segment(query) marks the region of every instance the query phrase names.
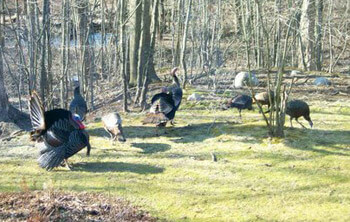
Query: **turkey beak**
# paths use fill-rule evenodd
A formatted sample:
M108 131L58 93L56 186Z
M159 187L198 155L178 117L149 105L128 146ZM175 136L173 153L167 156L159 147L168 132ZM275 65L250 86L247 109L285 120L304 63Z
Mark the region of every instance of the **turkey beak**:
M311 121L309 121L310 127L313 128L313 122Z
M120 123L118 126L118 132L119 130L118 137L118 141L121 142L125 142L126 141L123 131L122 126Z

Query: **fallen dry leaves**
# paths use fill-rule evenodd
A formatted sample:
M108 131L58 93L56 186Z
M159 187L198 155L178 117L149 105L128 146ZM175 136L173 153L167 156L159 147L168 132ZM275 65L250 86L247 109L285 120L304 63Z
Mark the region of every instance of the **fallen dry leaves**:
M90 193L70 193L54 191L25 191L27 192L13 193L0 193L0 221L27 221L31 222L48 221L63 221L67 222L72 221L147 221L156 221L157 219L152 217L146 212L142 211L136 207L134 207L125 201L114 197L108 197L102 194Z

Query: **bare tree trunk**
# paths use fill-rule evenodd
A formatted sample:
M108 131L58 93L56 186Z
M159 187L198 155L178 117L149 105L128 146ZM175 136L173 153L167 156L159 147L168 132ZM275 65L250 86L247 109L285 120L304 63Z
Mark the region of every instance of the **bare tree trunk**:
M35 24L35 4L36 0L33 1L27 0L27 11L28 9L27 16L28 16L27 20L29 24L28 27L28 37L29 67L29 90L30 92L36 88L36 71L35 67L36 53L36 42L35 35L36 31Z
M279 67L280 66L279 62L281 51L281 32L282 28L281 19L278 19L276 29L276 35L274 41L275 41L274 48L274 61L275 67ZM276 15L279 16L280 16L281 12L281 0L277 0L275 1L276 9Z
M90 50L89 39L89 35L90 27L88 23L88 15L93 13L96 6L96 0L94 2L93 8L90 13L89 12L89 0L75 0L75 6L77 38L79 43L79 55L80 59L78 68L80 84L86 98L86 100L89 92L90 94L90 106L93 110L93 85L92 80L91 64L94 60L91 55ZM93 15L90 15L90 26ZM89 87L90 91L87 91Z
M305 59L306 67L307 65L307 70L313 70L315 69L314 46L314 41L315 33L314 35L315 21L315 17L316 13L315 6L315 0L303 0L303 3L301 11L300 30L301 36L302 50L301 54L302 53ZM299 65L301 68L302 62L302 61L300 61Z
M187 74L186 57L186 46L188 29L189 19L191 11L192 1L193 0L189 0L188 3L188 7L186 15L186 18L184 26L183 38L181 56L181 64L184 72L184 76L183 80L182 87L185 88L187 81Z
M329 0L328 22L328 26L329 32L328 31L329 39L329 67L328 72L333 72L333 62L334 58L333 51L333 44L332 27L332 22L331 24L333 13L333 9L334 5L333 4L333 0Z
M139 54L138 69L139 74L138 77L138 84L137 91L135 97L135 103L139 103L142 90L143 81L148 70L149 61L150 49L150 39L151 41L150 32L150 16L149 12L150 8L150 1L144 1L143 4L142 23L142 27L141 42Z
M173 62L174 66L178 66L179 62L180 52L180 46L182 27L182 19L184 3L184 0L178 0L177 9L177 17L176 34L176 38L174 55Z
M88 55L88 38L87 34L88 24L88 20L87 16L88 12L88 0L75 0L76 20L76 24L77 36L79 44L80 54L80 62L79 60L80 65L79 70L78 68L80 78L81 86L85 92L87 84L86 80L89 75L89 67L90 67L89 63L90 59Z
M315 55L316 70L321 71L322 67L322 30L323 24L322 26L323 16L323 0L318 0L317 3L317 18L316 31L316 35L315 40L316 38L316 57Z
M29 129L30 125L30 121L28 115L21 112L9 104L8 95L5 86L4 78L3 57L4 53L3 52L5 45L5 40L3 36L3 27L5 23L4 14L4 2L1 2L0 8L2 14L1 18L0 31L0 121L11 121L15 123L20 127L24 129Z
M176 29L175 16L176 9L175 4L176 6L176 0L173 0L172 2L171 19L171 44L172 60L172 66L174 67L176 65L175 60L175 27Z
M63 18L61 24L61 66L60 87L60 106L63 108L67 108L67 104L65 96L65 91L67 91L66 86L65 88L65 83L67 72L67 66L68 60L66 50L67 52L67 46L69 43L68 22L69 17L68 16L68 12L69 0L63 0L62 5L62 10Z
M106 69L105 66L106 62L105 61L105 46L106 42L105 40L106 36L105 19L105 0L101 0L101 51L100 60L101 68L100 75L102 78L105 74ZM98 83L96 80L96 84L98 85Z
M234 28L236 33L239 34L240 34L242 27L241 28L242 24L242 19L240 11L241 3L240 5L240 0L234 0L234 10L235 18L234 16L235 23Z
M142 93L141 94L140 105L143 110L146 108L146 95L148 91L148 85L150 81L152 72L154 72L154 62L153 64L154 52L155 48L156 36L158 25L158 14L159 16L158 10L159 0L154 0L153 4L153 8L152 15L153 15L152 20L152 33L150 41L150 50L149 58L147 62L145 70L146 69L147 69L144 80Z
M132 29L132 34L130 40L130 79L129 83L132 87L133 86L137 85L138 75L139 75L138 70L138 59L140 42L141 32L141 27L142 5L142 1L140 0L132 0L131 2L132 7L136 8L135 14L133 16L131 25Z
M42 30L42 34L41 41L42 39L41 46L41 60L40 87L40 92L41 98L44 104L45 107L47 103L46 96L48 95L49 91L47 75L47 71L45 66L46 64L46 56L47 52L46 49L47 43L46 43L49 33L49 26L50 4L49 0L44 0L43 3L43 9Z
M126 70L126 37L125 28L126 8L126 0L121 0L120 5L121 3L120 20L121 24L120 25L121 31L120 29L121 39L120 43L121 53L121 75L122 79L123 95L123 111L126 112L128 111L127 104L127 89Z
M1 49L0 58L0 121L6 121L8 120L8 116L9 104L8 97L5 86L4 77L3 58L4 43L3 32L2 28L4 23L3 18L3 16L1 16L0 35L0 51ZM4 12L4 4L2 1L1 6L1 12Z

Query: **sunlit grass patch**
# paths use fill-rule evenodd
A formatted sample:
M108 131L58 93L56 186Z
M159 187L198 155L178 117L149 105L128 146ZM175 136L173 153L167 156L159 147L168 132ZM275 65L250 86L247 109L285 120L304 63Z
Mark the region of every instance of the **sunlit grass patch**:
M70 159L74 167L73 172L61 167L49 172L39 168L36 162L37 151L26 135L16 141L12 141L0 145L0 192L22 191L24 183L30 190L41 190L49 187L66 191L78 191L99 192L124 198L150 212L153 216L172 221L202 221L285 220L292 221L306 220L350 220L350 114L349 105L337 102L327 102L327 110L321 101L310 101L311 117L314 123L314 129L304 129L294 122L294 129L289 128L289 116L286 120L285 139L271 139L267 137L267 129L258 111L242 111L242 120L239 119L237 110L221 110L216 108L222 102L217 100L196 102L184 101L175 118L176 125L160 129L150 125L140 124L145 113L134 113L122 114L124 131L127 141L123 143L111 142L100 121L89 123L87 128L91 138L92 149L90 158L85 156L85 151L79 153ZM213 153L217 158L217 162L213 162Z

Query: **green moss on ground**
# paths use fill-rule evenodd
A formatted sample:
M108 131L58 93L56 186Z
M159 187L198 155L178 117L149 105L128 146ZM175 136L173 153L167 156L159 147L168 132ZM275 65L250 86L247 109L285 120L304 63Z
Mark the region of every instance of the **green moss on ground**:
M208 104L218 105L218 102L201 102L197 105L184 101L182 108L176 115L176 126L163 129L140 125L143 114L135 113L123 114L126 143L111 143L100 122L88 124L92 147L91 157L85 157L85 150L70 159L74 164L74 170L70 172L63 168L48 172L39 168L36 162L36 149L28 141L26 135L16 141L0 145L0 192L9 192L22 190L24 185L34 190L51 188L72 191L83 191L100 192L125 198L147 210L154 216L171 221L243 221L247 220L290 221L331 221L350 221L350 105L334 103L326 110L319 102L312 103L312 117L315 129L303 129L295 122L295 129L290 129L288 119L285 139L268 139L264 123L257 111L243 111L243 123L239 122L237 109L224 111L206 108ZM219 162L212 162L211 152L216 154Z

